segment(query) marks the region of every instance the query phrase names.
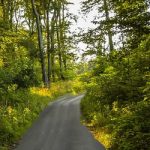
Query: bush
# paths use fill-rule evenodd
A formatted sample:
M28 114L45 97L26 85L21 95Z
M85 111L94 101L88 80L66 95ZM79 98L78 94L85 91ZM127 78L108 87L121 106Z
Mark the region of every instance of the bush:
M100 134L96 131L102 132L103 137L111 137L105 146L110 149L115 150L138 150L136 149L145 150L149 150L150 136L150 100L150 79L149 70L150 58L149 60L150 53L149 44L150 38L149 36L143 41L142 41L136 49L130 50L124 49L120 51L113 51L109 56L103 56L99 57L98 64L93 71L92 75L88 81L87 92L84 98L81 103L81 108L83 116L87 124L91 122L92 128L90 129L94 130L97 138L103 141L105 138L98 136Z
M112 142L113 144L111 149L114 150L133 150L140 149L147 150L149 149L150 137L150 117L149 119L150 113L150 103L141 101L136 104L133 105L129 108L126 109L131 113L125 114L127 113L122 114L121 116L116 119L116 123L113 132L113 137L114 137Z
M19 140L19 139L26 130L31 124L38 116L41 111L46 107L49 102L55 100L55 98L69 92L82 92L82 88L80 82L67 81L65 82L60 82L54 83L52 84L50 89L44 88L40 88L34 87L26 89L17 89L15 84L12 84L8 89L7 94L6 96L3 92L3 98L6 98L2 100L4 101L0 106L0 149L8 149L12 143L13 143ZM75 85L77 82L76 87ZM73 84L74 86L72 89Z

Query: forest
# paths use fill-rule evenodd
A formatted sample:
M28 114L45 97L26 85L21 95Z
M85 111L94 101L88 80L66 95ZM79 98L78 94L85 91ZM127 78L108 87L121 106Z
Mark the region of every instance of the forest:
M150 150L150 51L150 0L80 0L80 13L84 16L88 16L94 9L94 16L92 21L93 27L89 27L87 30L79 29L77 31L71 31L71 26L78 22L78 16L70 12L69 6L74 4L74 0L0 0L0 150L13 150L23 134L31 125L33 121L37 119L40 112L47 106L50 101L54 101L58 97L67 93L77 94L86 93L81 102L81 122L90 130L97 140L101 142L107 150ZM81 55L78 51L78 43L83 43L86 47ZM86 56L89 60L85 61Z

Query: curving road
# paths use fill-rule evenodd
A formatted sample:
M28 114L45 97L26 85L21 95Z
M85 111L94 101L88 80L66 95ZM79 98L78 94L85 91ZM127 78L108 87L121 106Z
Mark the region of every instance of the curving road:
M24 136L20 142L20 143L17 148L17 150L105 150L105 148L98 142L94 139L92 135L85 126L81 125L80 120L80 101L83 96L84 95L82 95L74 97L70 96L61 97L61 98L55 102L49 105L41 114L39 118L28 131Z

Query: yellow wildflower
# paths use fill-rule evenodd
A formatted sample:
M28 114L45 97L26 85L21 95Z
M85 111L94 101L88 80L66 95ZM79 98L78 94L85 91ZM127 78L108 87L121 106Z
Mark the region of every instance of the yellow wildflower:
M7 110L9 115L13 112L13 110L11 106L8 106Z

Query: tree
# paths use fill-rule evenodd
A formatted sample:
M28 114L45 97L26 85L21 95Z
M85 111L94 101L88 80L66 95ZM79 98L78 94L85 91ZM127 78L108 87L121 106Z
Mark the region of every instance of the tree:
M143 40L143 36L150 33L149 24L149 20L150 12L148 11L149 7L149 2L144 0L140 0L132 1L130 2L126 0L123 2L119 1L117 2L112 0L112 2L111 2L114 9L114 13L115 13L114 19L111 20L116 26L120 33L121 31L125 37L126 36L127 37L123 39L127 41L124 41L125 43L128 42L128 46L132 48L136 48L141 40Z
M96 14L95 18L93 21L94 24L98 25L98 27L95 27L99 30L100 34L99 36L103 34L108 36L109 46L109 52L112 52L114 49L113 41L112 39L113 33L112 29L113 25L110 22L110 13L109 15L111 7L111 6L109 2L110 1L102 0L92 0L90 1L86 0L88 1L83 1L82 4L82 9L83 13L88 13L92 10L94 9L98 11L98 14ZM102 37L104 38L106 36Z
M36 22L38 34L38 40L40 53L41 65L42 71L42 75L43 81L45 86L48 86L48 80L46 72L45 60L44 55L44 47L43 43L42 30L41 20L40 13L38 12L36 7L35 4L34 0L31 0L33 11L36 18Z

